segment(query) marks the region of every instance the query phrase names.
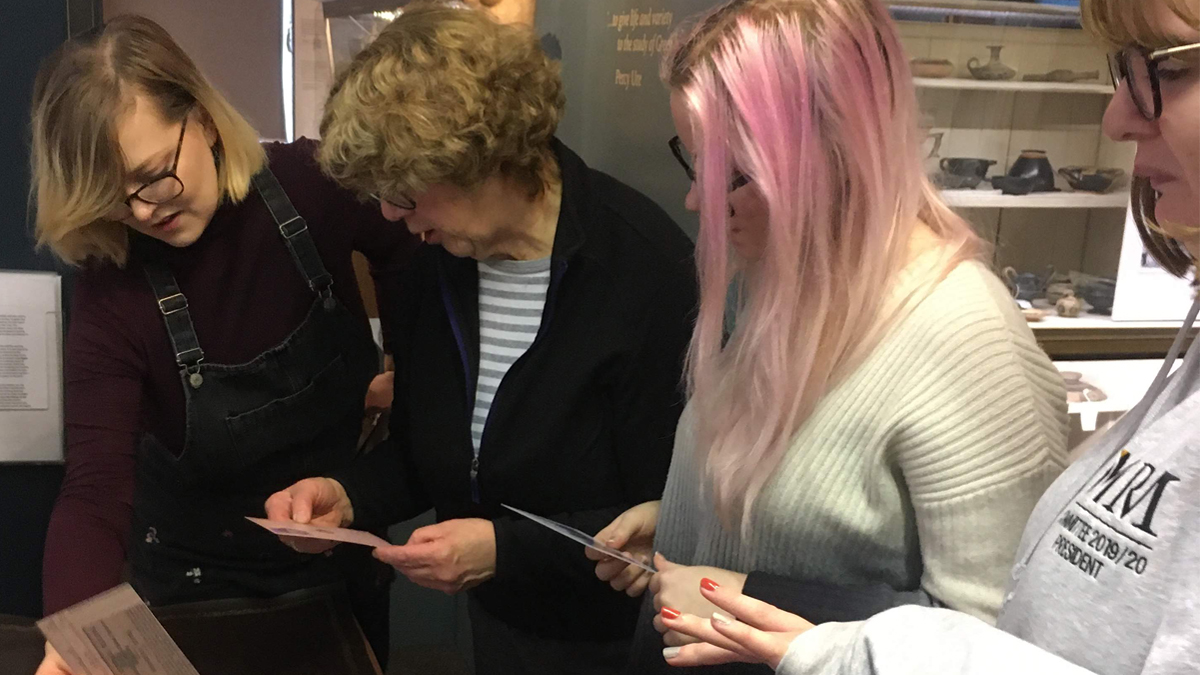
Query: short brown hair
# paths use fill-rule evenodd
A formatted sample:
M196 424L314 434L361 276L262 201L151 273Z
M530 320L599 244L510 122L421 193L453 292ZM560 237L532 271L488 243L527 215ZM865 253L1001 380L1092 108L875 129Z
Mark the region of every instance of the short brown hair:
M1112 50L1135 46L1150 50L1175 46L1174 40L1151 21L1146 5L1147 0L1083 0L1081 11L1085 29ZM1146 249L1164 269L1181 278L1186 277L1195 263L1191 254L1182 243L1163 234L1155 219L1157 195L1147 178L1133 177L1131 187L1132 215L1140 236ZM1200 22L1200 17L1195 0L1162 0L1169 9L1191 26L1196 27Z
M36 205L36 238L39 246L48 246L62 261L75 265L91 257L123 265L128 255L128 227L105 218L113 206L125 198L126 167L115 129L116 122L127 109L133 91L149 96L167 122L178 122L196 105L212 123L217 135L218 184L223 198L238 202L248 194L251 177L265 164L265 155L255 131L207 81L187 55L161 26L143 16L125 15L114 18L92 34L67 42L44 62L35 81L32 110L31 205Z
M556 169L550 145L564 109L565 98L558 67L542 51L532 31L526 27L499 24L483 11L423 2L411 4L362 51L336 81L327 102L321 128L320 164L326 173L345 186L363 195L374 192L418 193L440 182L470 190L494 175L503 175L528 188L531 197L541 194Z

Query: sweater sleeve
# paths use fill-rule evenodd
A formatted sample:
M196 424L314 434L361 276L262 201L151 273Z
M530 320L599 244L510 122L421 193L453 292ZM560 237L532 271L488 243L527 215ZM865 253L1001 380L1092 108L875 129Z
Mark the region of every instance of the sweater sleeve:
M1001 606L1008 573L1026 521L1041 495L1066 465L1066 400L1061 379L1024 324L1014 325L1012 319L986 302L959 305L957 313L938 308L946 326L928 320L928 335L914 335L912 376L891 450L910 495L923 563L921 587L941 604L993 622Z
M144 363L132 341L128 340L102 298L98 298L85 273L78 284L65 351L66 472L50 521L44 552L43 575L44 610L50 614L119 584L122 579L131 524L136 446L143 402Z
M890 610L865 621L853 623L829 623L812 629L794 639L775 671L781 675L919 675L927 673L958 673L964 675L1013 675L1017 673L1036 673L1048 675L1087 675L1089 671L972 617L951 610L916 607L903 607Z

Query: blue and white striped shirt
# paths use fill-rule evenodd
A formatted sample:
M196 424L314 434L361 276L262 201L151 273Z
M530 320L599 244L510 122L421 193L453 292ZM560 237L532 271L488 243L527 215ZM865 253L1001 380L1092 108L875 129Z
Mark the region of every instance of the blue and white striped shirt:
M480 348L479 373L471 429L474 450L478 453L485 425L491 406L501 382L514 362L525 353L532 344L540 327L550 279L550 258L530 261L478 261L479 292Z

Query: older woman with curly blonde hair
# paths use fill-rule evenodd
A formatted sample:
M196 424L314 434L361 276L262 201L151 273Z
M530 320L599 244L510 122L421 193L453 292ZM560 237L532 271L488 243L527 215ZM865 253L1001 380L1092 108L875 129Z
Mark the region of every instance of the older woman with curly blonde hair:
M375 554L420 585L452 593L468 590L478 673L608 673L625 665L639 601L613 593L594 575L581 547L502 506L512 506L594 533L631 505L661 496L681 405L681 372L696 296L691 243L668 216L645 196L588 166L554 136L565 103L560 75L527 28L497 23L486 12L427 3L410 5L340 76L327 103L319 158L327 174L364 197L378 198L383 214L424 238L405 288L407 305L396 308L397 361L391 442L346 471L306 480L272 496L267 505L270 517L365 528L393 523L435 507L439 523L416 531L406 545L378 548Z

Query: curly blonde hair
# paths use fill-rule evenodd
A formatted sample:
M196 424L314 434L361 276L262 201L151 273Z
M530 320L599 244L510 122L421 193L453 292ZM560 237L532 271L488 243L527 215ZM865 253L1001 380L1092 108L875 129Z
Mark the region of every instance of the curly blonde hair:
M437 3L411 3L339 76L327 101L321 127L322 140L318 155L323 171L344 186L359 193L416 194L435 184L450 184L469 190L498 174L526 188L531 198L538 197L557 174L551 143L564 109L565 97L558 67L542 51L533 33L526 27L499 24L482 11L456 8Z

